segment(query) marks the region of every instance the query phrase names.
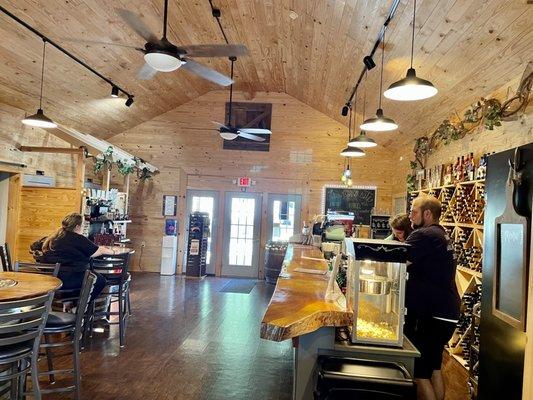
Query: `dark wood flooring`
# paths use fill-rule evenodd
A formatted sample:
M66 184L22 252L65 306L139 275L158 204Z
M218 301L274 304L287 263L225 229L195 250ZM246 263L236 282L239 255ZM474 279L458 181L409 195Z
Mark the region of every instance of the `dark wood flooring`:
M196 399L248 399L261 400L290 399L292 390L292 370L293 354L290 341L279 343L259 339L260 322L273 292L273 286L259 282L250 294L223 293L218 291L230 280L226 278L208 278L198 281L146 273L134 274L131 295L133 313L128 322L125 347L121 349L118 343L118 326L94 335L90 345L82 354L82 399L101 400L109 399L118 400L154 399L161 400ZM43 397L58 399L74 398L65 394ZM59 364L66 364L71 359L59 358Z

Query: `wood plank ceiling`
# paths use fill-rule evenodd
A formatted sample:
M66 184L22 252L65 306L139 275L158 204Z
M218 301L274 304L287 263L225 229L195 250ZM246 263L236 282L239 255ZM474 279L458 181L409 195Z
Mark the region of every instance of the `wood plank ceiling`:
M134 76L143 63L141 54L127 47L76 43L73 39L119 43L142 47L144 43L117 15L116 8L125 8L140 14L147 25L155 32L161 32L162 0L131 1L119 0L10 0L2 2L6 8L59 43L135 95L135 104L130 108L124 107L124 100L109 99L110 87L51 47L47 53L44 106L46 114L63 124L105 138L126 130L218 87L183 71L161 74L151 81L139 81ZM248 92L267 91L285 92L335 119L348 124L339 112L361 70L361 59L371 47L393 0L214 0L215 5L222 9L222 22L232 43L245 43L251 53L236 63L237 88ZM380 142L391 146L400 144L430 131L454 110L460 111L478 98L517 80L533 53L533 7L524 0L419 0L416 25L415 64L418 75L433 82L439 88L439 94L431 100L413 103L383 102L384 111L401 125L398 132L372 135ZM0 19L0 101L33 113L38 106L42 41L3 15ZM223 43L218 27L211 15L208 0L170 0L169 39L177 44ZM403 76L408 66L412 1L402 0L388 31L384 87ZM377 102L380 50L374 58L378 66L368 74L367 116L375 112ZM229 62L225 59L200 59L223 73L229 73ZM295 20L288 17L291 10L298 15ZM357 97L362 100L362 89Z

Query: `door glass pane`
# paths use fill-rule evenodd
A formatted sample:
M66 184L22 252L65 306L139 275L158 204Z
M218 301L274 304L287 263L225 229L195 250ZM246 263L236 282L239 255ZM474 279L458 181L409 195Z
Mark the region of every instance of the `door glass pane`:
M296 205L294 201L290 201L284 202L280 200L274 200L272 206L273 213L272 216L272 229L271 236L273 241L288 241L290 237L294 234L295 228L295 207Z
M255 210L255 199L235 197L231 199L231 220L229 250L229 265L242 266L252 266L253 248L253 237Z
M214 203L214 198L207 196L193 196L192 199L191 212L203 212L208 213L210 221L210 225L209 229L211 230L213 221ZM206 264L210 264L211 256L211 248L212 244L211 233L208 238L207 255L206 260Z

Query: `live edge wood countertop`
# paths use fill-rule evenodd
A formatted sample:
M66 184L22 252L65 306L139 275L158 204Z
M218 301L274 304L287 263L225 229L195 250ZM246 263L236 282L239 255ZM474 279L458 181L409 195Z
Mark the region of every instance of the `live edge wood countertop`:
M275 341L281 341L309 333L326 326L344 326L352 324L352 314L346 311L345 305L340 301L326 301L324 298L328 282L327 274L320 275L300 272L296 272L295 268L301 268L327 271L328 267L327 262L323 258L322 253L316 247L293 244L289 244L285 258L286 270L286 277L279 278L274 292L261 324L260 338Z

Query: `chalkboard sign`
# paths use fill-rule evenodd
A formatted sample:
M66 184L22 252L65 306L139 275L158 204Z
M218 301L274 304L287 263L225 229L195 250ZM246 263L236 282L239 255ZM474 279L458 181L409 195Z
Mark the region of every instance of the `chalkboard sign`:
M354 220L356 224L370 225L370 217L376 202L376 189L367 187L354 187L350 188L342 187L328 187L326 186L323 193L324 199L323 203L325 207L324 212L331 211L349 211L354 212L355 218Z

